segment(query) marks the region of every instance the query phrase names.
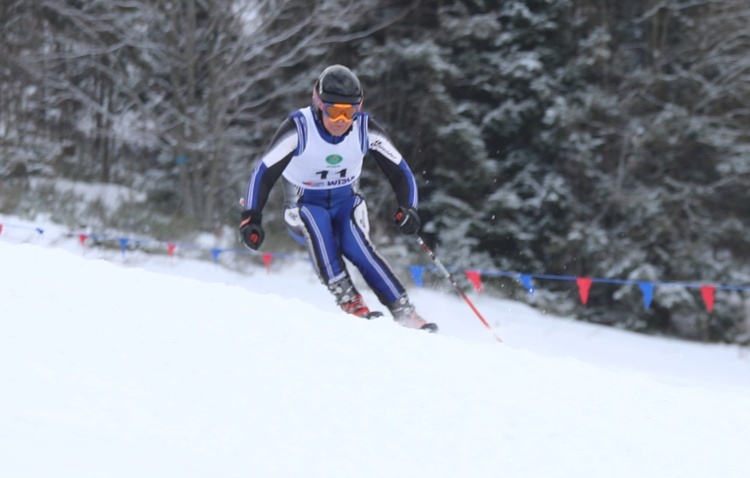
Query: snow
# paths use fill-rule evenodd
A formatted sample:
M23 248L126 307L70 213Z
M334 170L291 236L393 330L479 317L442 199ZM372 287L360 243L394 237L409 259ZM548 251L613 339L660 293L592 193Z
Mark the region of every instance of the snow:
M44 235L8 228L0 236L0 476L13 478L154 477L562 477L750 477L750 353L736 346L710 345L655 338L544 315L524 305L473 293L469 295L505 342L500 345L459 297L426 289L409 291L422 314L441 325L438 335L398 327L387 318L367 322L338 312L304 260L272 267L270 274L261 266L232 271L225 265L163 256L121 255L118 250L83 250L76 240L47 227ZM367 290L365 297L373 307L375 297Z

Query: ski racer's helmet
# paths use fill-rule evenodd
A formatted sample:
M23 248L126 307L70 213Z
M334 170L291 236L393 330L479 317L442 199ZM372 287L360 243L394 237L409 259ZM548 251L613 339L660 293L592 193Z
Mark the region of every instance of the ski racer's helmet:
M314 86L313 95L313 103L320 109L319 103L360 104L363 99L363 91L359 80L355 74L348 68L342 65L336 64L328 67L322 72Z

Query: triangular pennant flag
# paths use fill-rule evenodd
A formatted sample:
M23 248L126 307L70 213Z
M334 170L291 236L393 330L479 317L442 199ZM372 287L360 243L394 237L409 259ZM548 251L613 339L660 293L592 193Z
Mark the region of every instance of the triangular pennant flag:
M215 263L218 263L219 256L222 251L222 250L217 248L213 248L211 251L213 259Z
M121 250L123 258L124 258L126 254L126 250L129 239L125 238L119 238L119 242L121 247Z
M528 274L520 274L519 278L521 282L530 295L534 296L534 287L533 283L532 276Z
M177 245L173 243L168 243L167 246L167 251L170 258L170 265L171 263L172 265L175 252Z
M649 282L639 282L638 285L643 295L644 308L649 309L652 301L654 289L653 283Z
M82 248L82 254L85 255L85 243L88 237L88 235L84 234L79 234L78 238Z
M593 282L592 278L586 277L579 277L575 279L578 286L580 299L583 304L586 305L588 301L590 288Z
M410 266L410 271L413 279L415 283L419 288L423 287L423 283L422 276L424 267L420 266L416 266L412 265L414 266Z
M479 271L470 270L465 272L466 277L472 284L477 292L482 292L482 284L481 275Z
M266 267L267 273L268 274L270 274L270 265L273 258L273 255L269 253L263 253L262 256L263 261Z
M708 311L711 313L714 307L715 297L715 291L716 287L714 286L704 285L700 287L700 289L702 298Z

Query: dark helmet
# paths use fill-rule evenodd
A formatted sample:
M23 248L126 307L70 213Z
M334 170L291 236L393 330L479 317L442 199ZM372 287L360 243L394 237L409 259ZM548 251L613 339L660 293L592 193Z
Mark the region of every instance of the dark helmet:
M342 65L336 65L328 66L321 74L314 87L313 97L318 97L321 101L331 103L343 103L354 104L361 103L363 96L362 88L359 80L355 74L348 68Z

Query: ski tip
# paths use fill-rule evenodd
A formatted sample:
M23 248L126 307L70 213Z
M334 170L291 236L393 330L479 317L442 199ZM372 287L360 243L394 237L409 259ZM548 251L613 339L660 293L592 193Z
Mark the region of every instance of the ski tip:
M420 327L420 330L424 330L429 332L430 333L437 333L438 331L438 327L436 324L432 323L426 323Z

